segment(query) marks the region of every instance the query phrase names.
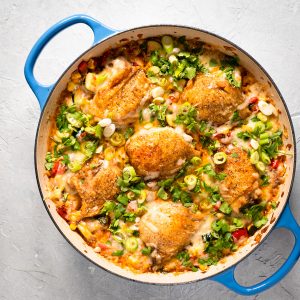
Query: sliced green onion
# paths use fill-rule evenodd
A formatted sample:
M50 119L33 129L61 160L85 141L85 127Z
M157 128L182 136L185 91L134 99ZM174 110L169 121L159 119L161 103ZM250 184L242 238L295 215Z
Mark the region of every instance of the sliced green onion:
M271 161L270 158L267 153L263 152L261 154L261 158L262 162L266 164L267 165L269 165Z
M253 223L255 227L259 228L266 224L268 220L268 218L264 216L265 217L260 218L262 219L257 220Z
M124 254L124 250L117 250L113 252L112 255L113 256L122 256Z
M220 207L219 210L225 214L230 214L232 212L232 208L231 207L227 202L223 202Z
M253 130L254 133L259 134L263 133L265 130L265 124L263 122L259 121L260 122L256 122L256 123Z
M147 195L146 191L145 190L141 190L141 192L137 200L138 203L141 204L145 202Z
M200 164L201 160L201 158L196 156L191 159L191 163L196 166Z
M170 63L173 64L177 64L178 62L178 60L175 55L170 55L169 60Z
M123 145L125 144L125 140L124 136L120 133L116 132L110 137L110 143L114 146L118 146L118 147Z
M257 164L259 161L259 153L256 151L255 151L251 154L250 158L250 162L253 164Z
M68 169L69 167L70 171L75 173L75 172L79 171L82 167L83 162L81 161L74 161L68 164Z
M268 138L264 139L263 139L259 141L260 146L261 145L265 145L270 143L268 142L270 142Z
M146 247L141 250L142 254L147 256L151 254L152 250L152 248L150 247Z
M267 132L264 133L259 135L261 136L259 137L261 140L264 139L268 139L269 137L269 133Z
M166 193L163 187L162 187L158 190L157 195L158 197L163 200L167 200L168 198L168 196L167 191Z
M173 41L172 37L168 36L163 36L161 41L164 49L168 54L172 52L174 47L173 45Z
M186 67L185 72L185 76L189 79L191 79L195 77L196 75L196 68L194 67Z
M176 118L177 117L173 114L167 114L166 116L166 120L169 126L175 127L176 124L174 122Z
M266 116L260 112L257 114L257 118L261 121L264 122L264 123L268 121L268 120L267 116Z
M123 170L123 176L124 180L129 181L133 179L136 175L135 169L131 166L127 166L129 167L125 167Z
M160 68L157 66L151 66L147 71L147 72L151 72L156 75L160 73Z
M76 112L74 113L68 113L67 112L66 117L69 123L73 126L77 128L80 128L83 124L82 119L81 121L82 115L80 113Z
M132 252L136 251L138 247L138 240L134 237L130 237L125 240L125 247L127 251Z
M267 130L272 129L273 125L271 121L268 121L266 124L266 128Z
M214 163L218 165L221 164L225 163L227 159L227 156L225 152L219 152L215 153L215 154L213 158Z
M187 185L188 189L190 190L194 189L197 183L197 176L196 176L192 174L190 175L188 175L184 177L184 181Z
M264 163L259 161L259 162L255 164L255 165L258 170L259 171L263 173L264 172L266 168Z
M130 199L128 200L133 200L135 197L135 193L131 191L129 191L128 193L127 191L127 197Z
M148 41L147 46L147 50L149 53L156 50L160 50L162 48L161 44L155 41Z

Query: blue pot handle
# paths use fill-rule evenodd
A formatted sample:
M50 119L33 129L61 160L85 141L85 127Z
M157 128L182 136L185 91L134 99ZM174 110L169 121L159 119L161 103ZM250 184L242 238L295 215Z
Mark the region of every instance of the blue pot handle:
M36 80L34 76L33 71L36 61L40 54L43 49L50 40L57 34L68 27L75 24L79 23L83 23L89 26L92 30L94 34L94 40L93 45L100 41L102 39L116 32L115 30L108 28L99 22L94 19L90 17L85 15L80 14L78 15L74 15L64 19L54 25L45 32L38 40L33 47L28 56L25 65L24 71L25 77L29 85L36 96L42 109L54 85L42 85Z
M290 271L297 261L299 257L300 253L300 228L293 216L289 204L287 204L280 218L275 227L276 228L285 228L291 231L295 238L295 243L293 248L289 256L283 265L275 273L265 280L257 284L248 287L242 286L235 280L234 273L236 266L234 266L223 272L213 277L212 280L216 281L222 284L228 288L239 294L247 296L257 294L273 286L277 283Z

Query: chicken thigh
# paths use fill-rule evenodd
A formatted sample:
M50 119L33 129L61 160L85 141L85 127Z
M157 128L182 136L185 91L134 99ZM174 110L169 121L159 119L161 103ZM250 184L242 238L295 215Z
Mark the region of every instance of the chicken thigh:
M199 74L194 80L189 82L182 95L181 100L183 102L188 102L197 108L199 119L212 122L216 125L220 125L228 121L233 113L237 108L237 106L243 102L243 99L241 90L230 85L230 83L226 80L218 80L215 76L211 75Z
M240 207L246 204L250 199L252 193L258 186L258 181L259 175L256 170L251 163L246 152L239 147L235 147L230 150L223 149L227 154L227 159L225 163L216 167L217 172L221 172L227 175L224 180L220 184L220 191L222 196L232 207L234 211L238 212ZM231 154L236 153L233 155Z
M127 142L125 148L131 164L139 175L145 177L145 180L164 177L172 175L181 168L186 159L188 159L197 154L197 152L192 145L185 141L182 136L169 127L163 128L154 128L147 130L142 130L132 136Z
M121 171L118 167L111 165L106 161L102 160L102 156L96 155L93 159L88 162L79 172L72 176L70 180L70 184L77 192L82 200L81 213L82 218L95 216L99 213L104 204L106 200L113 200L116 195L119 191L117 184L117 180L121 173Z
M195 214L191 213L189 209L185 207L180 203L176 203L169 201L162 201L158 200L153 202L149 205L147 213L142 217L139 225L140 237L147 246L153 247L155 251L153 255L157 264L162 264L167 261L175 255L189 243L192 236L199 226L200 217Z
M138 66L132 66L129 62L122 58L119 58L112 61L112 67L107 67L107 74L109 74L108 82L99 87L94 97L91 101L88 108L89 113L98 117L99 118L104 118L108 117L112 119L114 123L116 123L120 125L127 124L135 120L138 116L139 110L144 104L150 96L149 90L150 88L150 83L143 69Z

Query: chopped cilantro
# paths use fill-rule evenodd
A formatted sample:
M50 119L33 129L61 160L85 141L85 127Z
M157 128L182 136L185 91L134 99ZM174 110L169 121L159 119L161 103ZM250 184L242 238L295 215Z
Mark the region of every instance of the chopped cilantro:
M259 228L266 224L266 223L268 219L263 214L263 212L266 206L266 204L265 202L261 202L261 203L253 205L249 207L248 205L244 207L242 207L241 212L250 219L252 220L254 226L258 228Z
M149 108L151 111L155 116L159 122L162 127L163 125L163 127L167 125L166 122L166 114L168 106L167 104L157 105L153 103L152 102L149 106Z
M191 262L189 253L186 251L181 251L183 252L179 252L176 256L177 259L181 261L181 263L184 267L188 267L189 268L193 271L198 271L198 268L195 267L192 262Z
M218 65L218 63L216 59L212 58L211 60L210 58L209 65L210 67L214 67Z
M112 255L113 256L122 256L124 254L124 250L117 250L113 252Z
M149 256L151 254L152 250L152 248L150 247L146 247L141 250L141 251L143 255Z
M269 176L268 176L264 174L265 175L261 175L260 178L261 179L260 186L264 187L265 186L269 185Z
M128 127L125 132L124 135L124 137L127 141L134 133L134 129L132 127Z
M227 202L223 202L220 207L219 210L225 214L230 214L232 212L232 208L231 207Z
M233 114L232 118L231 119L231 123L235 123L236 122L240 123L242 120L238 112L239 111L235 111Z
M241 87L241 82L237 81L234 76L234 68L232 67L228 67L224 70L226 77L226 78L230 84L234 87L239 88Z
M219 181L224 180L227 175L224 173L217 173L213 168L212 164L209 163L197 169L196 172L199 174L204 173Z

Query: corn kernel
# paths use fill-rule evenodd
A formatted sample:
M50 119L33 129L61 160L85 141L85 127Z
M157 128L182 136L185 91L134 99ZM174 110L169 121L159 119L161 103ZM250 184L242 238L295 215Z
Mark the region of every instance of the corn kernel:
M76 89L77 85L73 82L72 81L68 82L67 90L71 92L72 92Z
M202 272L204 272L209 268L207 266L203 265L202 266L200 263L199 268Z
M115 155L115 149L113 147L109 147L104 150L104 154L105 160L108 160L109 161L113 159Z
M78 226L74 223L71 223L70 226L69 226L72 231L75 231L77 227Z
M94 59L89 59L88 63L88 67L90 70L94 70L96 66L95 61Z
M79 83L82 76L81 75L78 71L74 71L71 76L71 80L75 83Z

